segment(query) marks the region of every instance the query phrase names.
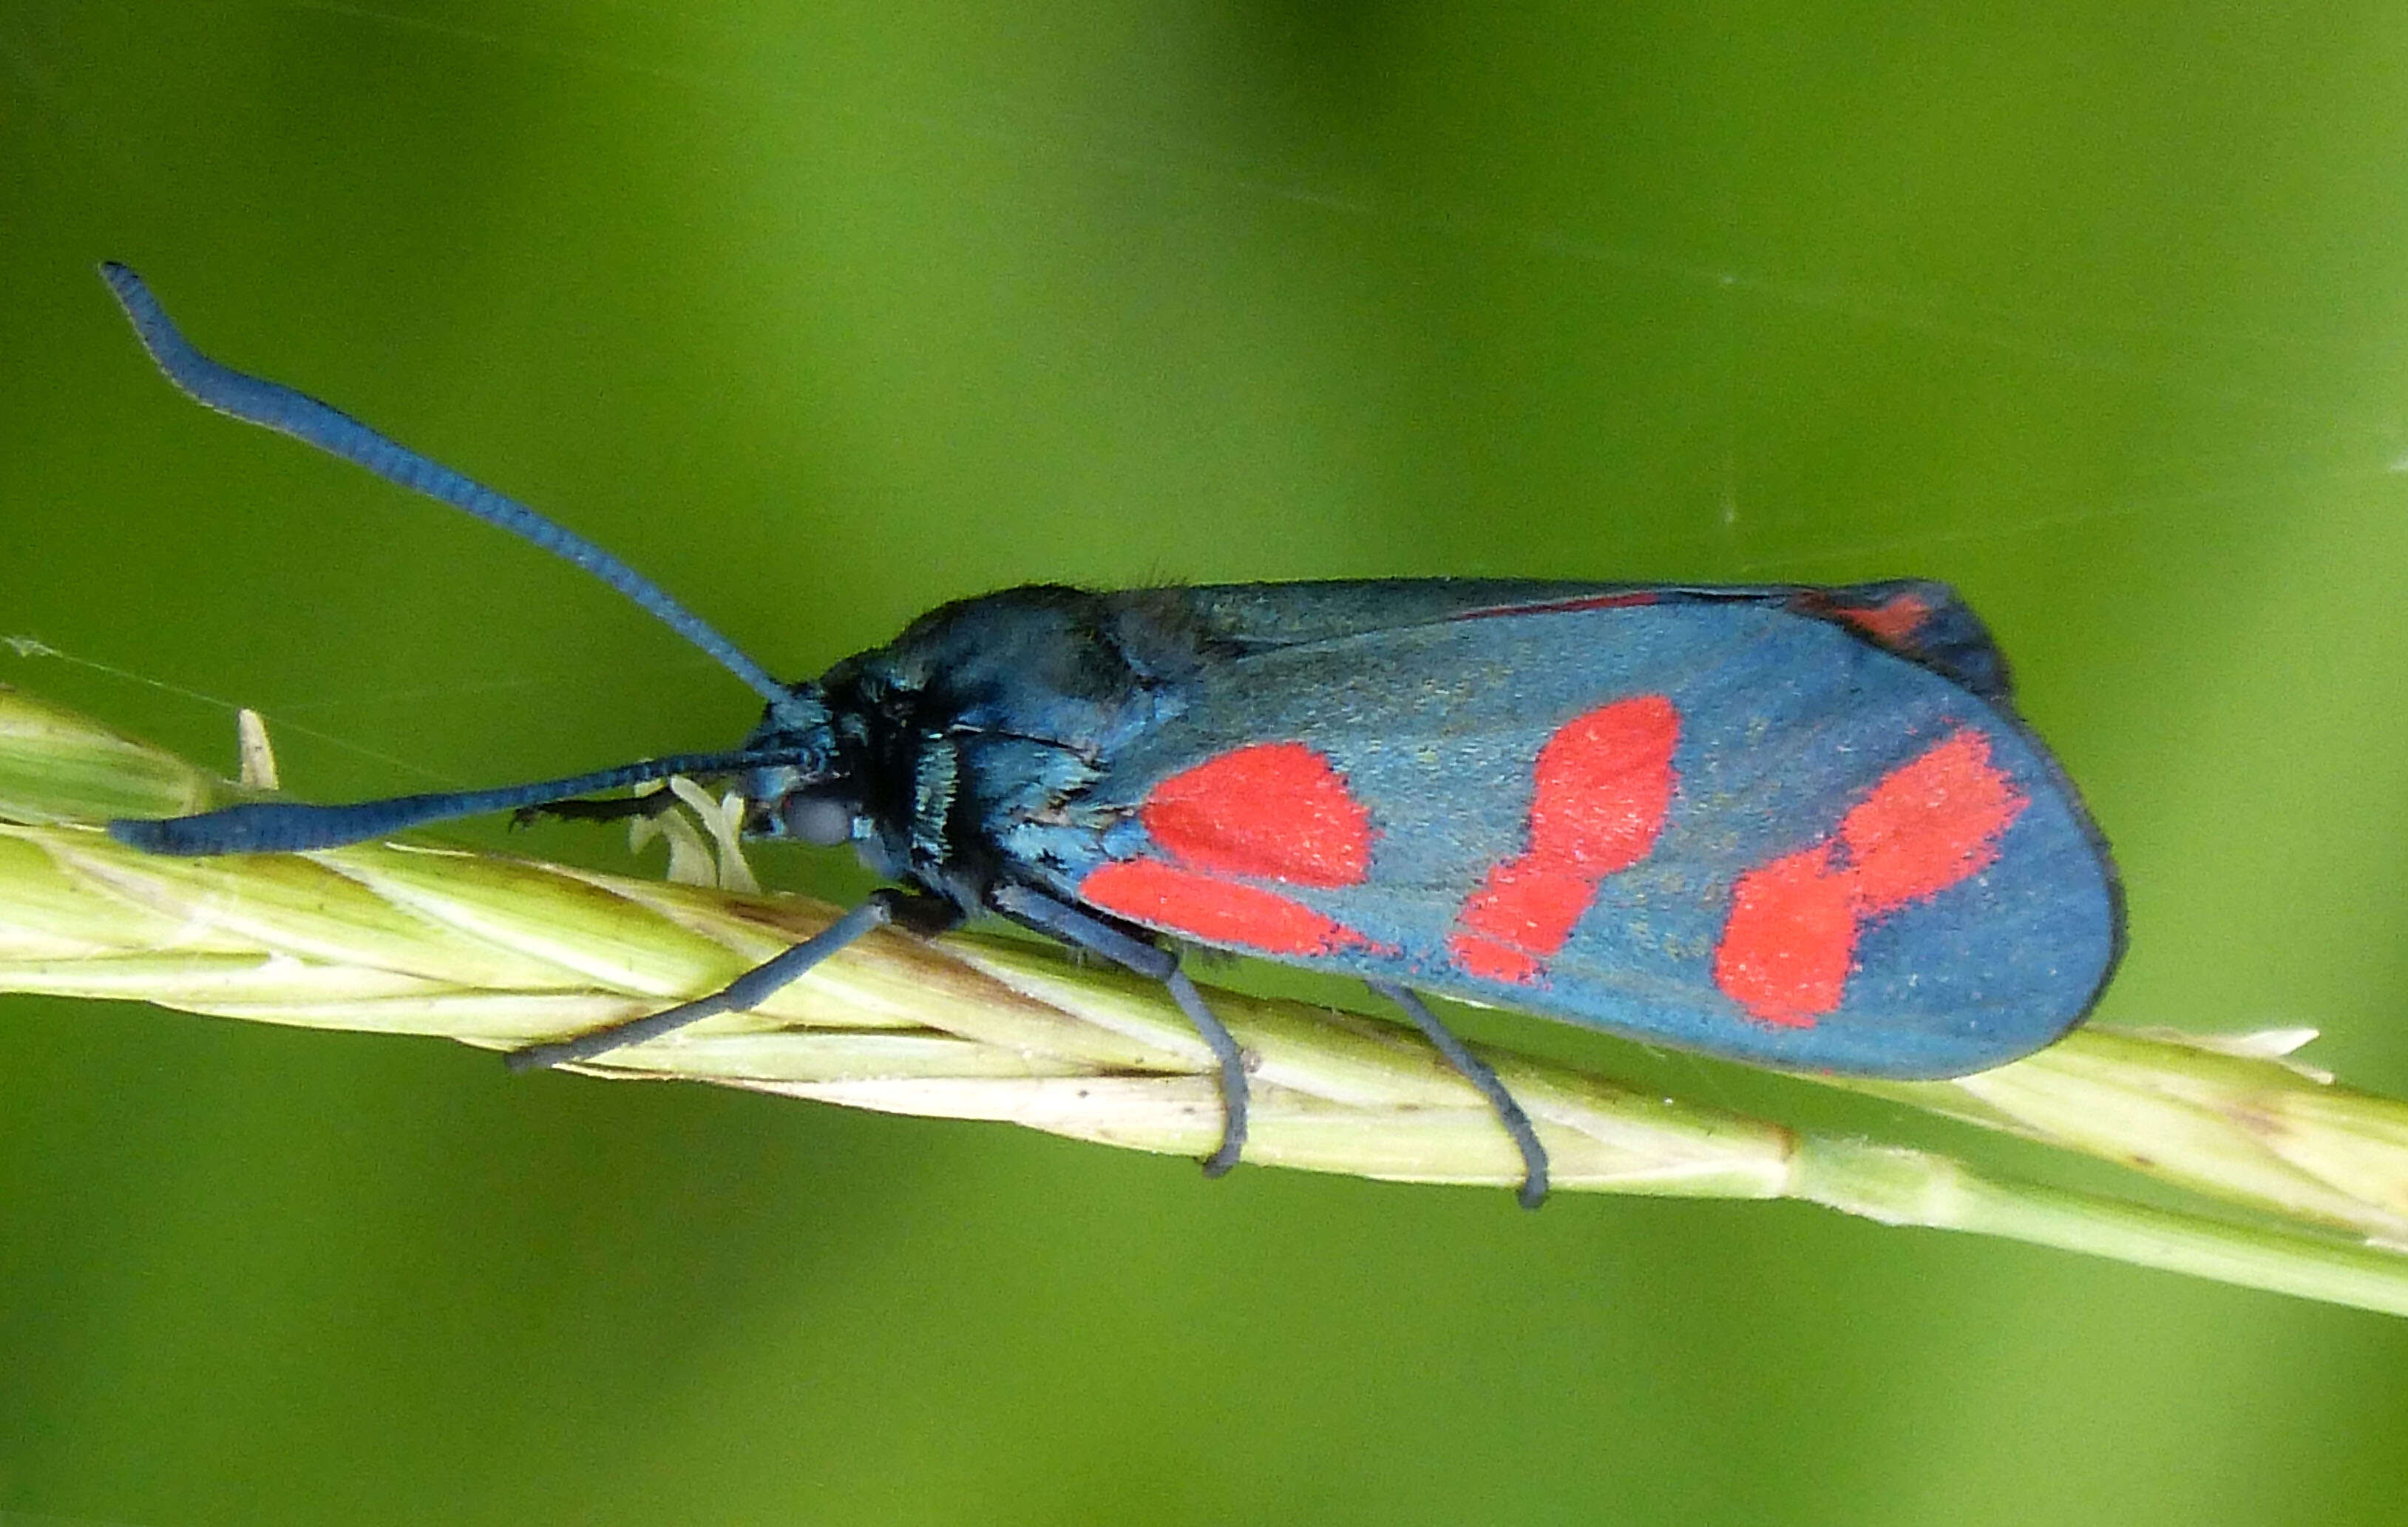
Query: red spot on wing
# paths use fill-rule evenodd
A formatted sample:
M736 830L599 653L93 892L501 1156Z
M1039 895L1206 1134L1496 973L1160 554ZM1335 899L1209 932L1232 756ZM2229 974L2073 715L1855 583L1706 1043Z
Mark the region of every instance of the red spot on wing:
M1839 1006L1864 924L1959 884L1997 861L2000 839L2029 802L1991 760L1987 736L1969 728L1959 730L1885 776L1843 818L1833 840L1748 871L1734 886L1732 910L1715 954L1715 984L1757 1020L1804 1027Z
M1715 954L1716 985L1758 1020L1782 1026L1811 1027L1816 1015L1837 1008L1854 956L1859 923L1845 876L1832 872L1833 847L1828 844L1773 860L1742 876L1734 887L1732 910Z
M1664 696L1641 696L1590 711L1559 728L1541 750L1535 765L1528 848L1517 857L1496 865L1460 909L1449 948L1460 969L1485 979L1526 985L1539 980L1544 960L1560 950L1604 879L1637 863L1651 851L1667 816L1675 785L1672 758L1679 733L1679 713Z
M1275 892L1224 880L1155 860L1144 858L1106 863L1087 875L1078 888L1084 901L1139 923L1187 934L1204 942L1291 956L1326 956L1348 948L1375 948L1369 940L1309 906Z
M1160 781L1140 808L1140 816L1156 843L1177 860L1199 870L1227 875L1246 875L1326 888L1359 884L1368 876L1372 831L1369 814L1325 756L1301 742L1284 742L1240 747Z
M1892 650L1903 649L1930 616L1932 608L1921 596L1902 593L1877 606L1856 609L1836 609L1837 617Z
M1869 915L1879 915L1932 896L1985 869L1997 859L1999 840L2029 802L1990 760L1988 738L1977 730L1958 731L1888 775L1842 820L1840 837L1846 847L1856 896Z

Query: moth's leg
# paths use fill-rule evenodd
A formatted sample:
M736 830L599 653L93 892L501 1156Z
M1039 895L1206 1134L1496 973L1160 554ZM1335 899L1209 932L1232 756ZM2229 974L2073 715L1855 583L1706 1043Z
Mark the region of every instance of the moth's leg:
M1488 1064L1472 1052L1446 1028L1415 993L1402 987L1372 979L1366 983L1372 991L1398 1005L1446 1060L1484 1096L1523 1157L1526 1174L1516 1197L1525 1209L1537 1209L1548 1193L1548 1157L1526 1114Z
M658 1012L556 1041L528 1046L509 1053L505 1059L510 1071L523 1072L571 1062L591 1060L620 1048L648 1041L720 1013L748 1010L878 927L896 922L925 937L958 923L961 914L949 900L884 888L821 931L741 975L718 992Z
M1023 885L997 886L989 896L996 909L1038 930L1113 961L1141 976L1161 981L1216 1059L1225 1110L1224 1133L1220 1146L1201 1163L1207 1177L1222 1176L1240 1161L1248 1127L1248 1084L1240 1047L1180 966L1179 956L1055 898Z

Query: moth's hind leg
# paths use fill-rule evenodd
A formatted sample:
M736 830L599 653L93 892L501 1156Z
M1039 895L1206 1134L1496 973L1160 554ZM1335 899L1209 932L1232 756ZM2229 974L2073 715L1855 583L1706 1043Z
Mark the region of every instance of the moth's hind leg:
M1217 1060L1224 1110L1224 1136L1218 1147L1200 1163L1207 1177L1220 1177L1240 1162L1247 1134L1249 1092L1241 1049L1225 1024L1215 1016L1181 966L1178 955L1052 896L1022 885L1003 885L989 893L995 908L1035 929L1120 964L1139 975L1161 981Z
M652 1014L509 1053L505 1059L510 1071L521 1072L595 1059L612 1051L646 1042L718 1014L752 1009L833 955L880 927L895 924L924 938L945 930L959 921L959 910L944 900L890 888L877 891L825 929L741 975L719 991Z
M1366 986L1402 1009L1429 1042L1457 1072L1485 1097L1522 1156L1526 1169L1524 1181L1516 1195L1526 1209L1537 1209L1545 1199L1549 1185L1549 1157L1527 1116L1490 1066L1447 1029L1416 994L1402 987L1372 979Z
M1201 1164L1206 1177L1220 1177L1240 1161L1248 1130L1249 1088L1242 1053L1233 1035L1211 1010L1183 970L1178 967L1176 955L1168 955L1172 966L1160 979L1218 1061L1225 1115L1223 1142Z

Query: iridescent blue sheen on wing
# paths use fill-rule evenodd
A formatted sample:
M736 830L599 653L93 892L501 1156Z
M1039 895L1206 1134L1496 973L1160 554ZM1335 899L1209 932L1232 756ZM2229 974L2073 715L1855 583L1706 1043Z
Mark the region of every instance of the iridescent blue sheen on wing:
M996 849L1071 898L1109 866L1161 866L1141 878L1116 867L1098 886L1145 879L1178 900L1103 909L1187 937L1769 1064L1903 1077L1978 1071L2045 1045L2087 1013L2121 950L2120 892L2098 833L2050 756L1999 699L1978 695L1912 647L1912 629L1882 640L1830 613L1801 613L1788 590L1704 591L1436 583L1204 588L1101 597L1155 654L1164 679L1142 699L1147 720L1080 761L1080 782L1034 813L991 816ZM1841 1000L1800 1021L1769 1021L1718 985L1716 956L1732 926L1735 889L1749 873L1830 843L1845 874L1843 825L1892 777L1950 741L2014 810L1932 894L1888 901L1829 881L1842 903L1855 897ZM1661 697L1679 716L1670 804L1643 858L1598 879L1568 935L1528 980L1490 979L1469 969L1451 940L1472 891L1533 843L1534 762L1569 722L1636 697ZM1179 878L1196 853L1149 828L1147 805L1163 783L1243 750L1287 742L1321 757L1369 815L1369 872L1352 885L1313 884L1286 872ZM1217 895L1209 880L1298 904L1344 932L1312 945L1308 933L1242 937L1253 902L1232 903L1218 922L1192 912ZM1968 655L1967 616L1944 625L1960 668ZM1200 641L1212 659L1188 667L1175 659Z

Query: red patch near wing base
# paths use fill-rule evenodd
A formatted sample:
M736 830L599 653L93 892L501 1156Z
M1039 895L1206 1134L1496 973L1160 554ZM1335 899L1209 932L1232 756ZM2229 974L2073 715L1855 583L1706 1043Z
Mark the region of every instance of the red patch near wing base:
M1373 830L1368 811L1324 756L1299 742L1241 746L1163 779L1139 807L1139 818L1168 859L1145 857L1106 863L1088 874L1078 886L1081 899L1109 913L1209 943L1276 955L1326 956L1346 949L1384 949L1351 928L1284 894L1228 878L1241 876L1326 888L1360 884L1368 877Z
M1755 1019L1802 1028L1839 1006L1864 924L1959 884L1997 861L2000 839L2029 802L1992 761L1985 734L1963 728L1886 775L1842 821L1837 837L1811 849L1780 857L1742 875L1734 886L1732 910L1715 952L1715 984Z
M1348 948L1374 947L1364 936L1304 904L1275 892L1226 881L1149 858L1106 863L1088 874L1078 887L1081 900L1135 922L1184 933L1207 943L1294 956L1325 956Z
M1323 755L1300 742L1284 742L1240 747L1161 780L1140 806L1140 816L1154 842L1181 863L1219 874L1253 876L1325 888L1360 884L1368 875L1372 830L1369 813Z
M1558 729L1541 749L1534 768L1528 846L1522 856L1496 866L1458 912L1449 948L1459 969L1485 979L1528 986L1541 978L1543 961L1560 950L1604 879L1638 862L1651 851L1666 819L1676 781L1671 763L1679 734L1679 714L1666 696L1641 696L1587 712Z

